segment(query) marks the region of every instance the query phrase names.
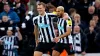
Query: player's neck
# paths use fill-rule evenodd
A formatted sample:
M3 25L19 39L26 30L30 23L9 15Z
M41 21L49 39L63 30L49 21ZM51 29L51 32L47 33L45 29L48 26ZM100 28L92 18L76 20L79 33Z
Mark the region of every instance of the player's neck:
M62 15L62 19L64 16L64 12Z
M44 12L40 15L43 16L44 16L46 12Z
M13 35L8 35L6 36L11 37Z

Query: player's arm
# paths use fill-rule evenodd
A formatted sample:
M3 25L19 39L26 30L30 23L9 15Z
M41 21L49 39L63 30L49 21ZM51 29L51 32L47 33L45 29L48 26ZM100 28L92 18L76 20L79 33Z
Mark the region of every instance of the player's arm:
M19 30L19 28L17 28L17 31L18 35L17 36L19 41L23 40L22 39L22 36Z
M37 45L39 41L38 40L39 33L37 23L37 17L34 17L33 20L34 32L33 33L35 36L36 45Z
M53 13L46 13L50 16L53 17L57 17L57 15Z
M38 33L38 28L35 24L34 27L34 28L35 40L38 41L39 31Z
M0 45L4 44L3 43L4 36L0 38Z
M71 27L67 27L67 29L66 33L65 33L62 35L57 38L63 38L69 35L70 35L71 31Z

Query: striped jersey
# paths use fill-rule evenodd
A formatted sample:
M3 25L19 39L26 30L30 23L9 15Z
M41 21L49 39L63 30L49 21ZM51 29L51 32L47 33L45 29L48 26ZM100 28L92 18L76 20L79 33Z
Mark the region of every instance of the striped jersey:
M79 33L77 34L75 34L74 37L74 50L77 52L81 52L82 51L81 48L81 34Z
M62 18L59 18L58 22L58 26L59 36L65 34L67 30L67 27L72 27L72 22L71 18L70 18L66 20ZM61 43L65 43L65 44L69 43L69 38L71 38L67 36L63 38L60 38L59 42Z
M39 41L42 42L48 43L53 42L54 37L55 39L55 34L54 30L53 19L57 16L51 13L46 13L44 14L46 15L42 16L39 15L33 18L33 24L38 26L39 32Z
M0 40L4 41L3 42L4 51L3 49L3 55L12 56L17 56L18 43L18 37L14 36L8 37L10 36L4 36L0 38Z

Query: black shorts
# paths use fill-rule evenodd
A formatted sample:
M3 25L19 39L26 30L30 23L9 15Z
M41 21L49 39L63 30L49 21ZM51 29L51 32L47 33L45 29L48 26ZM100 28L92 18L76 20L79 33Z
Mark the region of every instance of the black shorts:
M74 54L74 51L72 47L69 47L73 45L69 44L59 43L57 43L54 48L54 50L58 51L58 52L62 53L64 49L67 51L68 55L70 55Z
M38 45L35 49L35 51L39 51L43 53L46 53L52 50L52 49L55 45L57 43L44 43L40 42L39 44L38 42Z

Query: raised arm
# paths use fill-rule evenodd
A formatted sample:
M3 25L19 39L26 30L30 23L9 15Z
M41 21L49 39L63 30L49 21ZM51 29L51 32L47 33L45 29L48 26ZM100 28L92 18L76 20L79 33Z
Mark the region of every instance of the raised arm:
M17 36L19 41L23 40L22 39L22 36L19 30L19 27L17 30L18 35Z

